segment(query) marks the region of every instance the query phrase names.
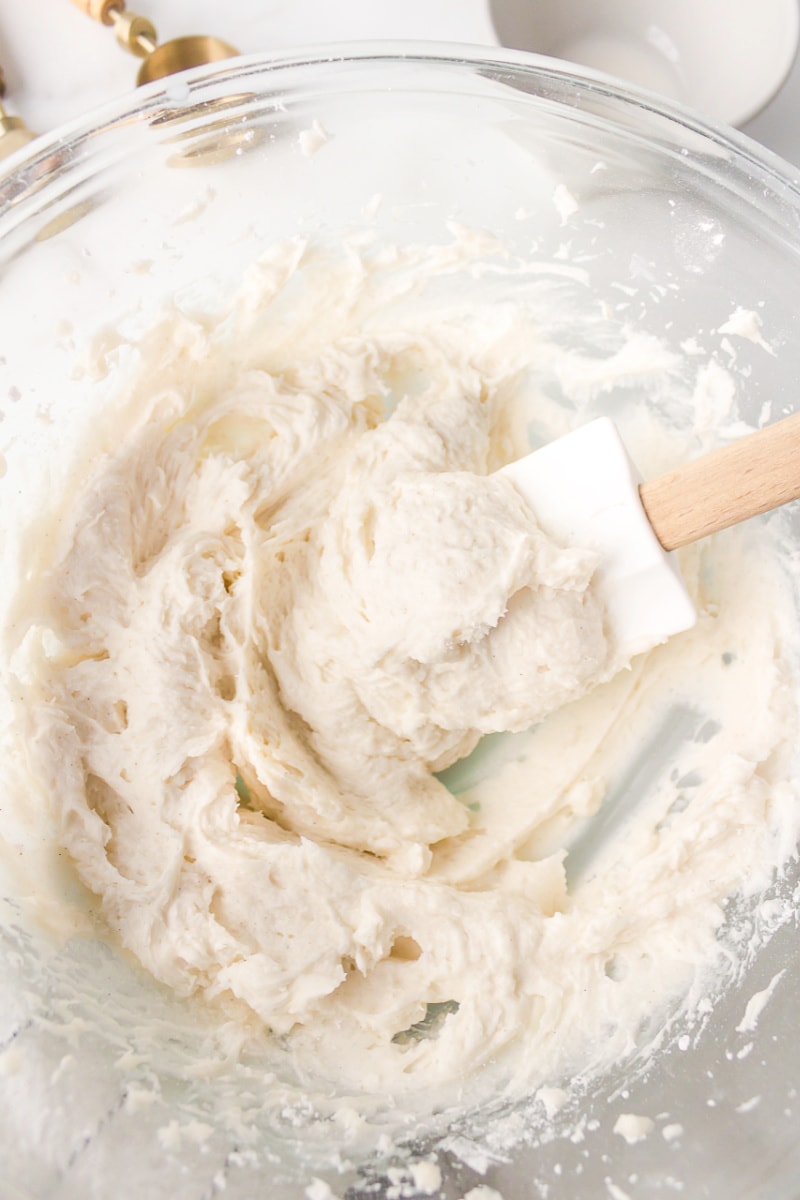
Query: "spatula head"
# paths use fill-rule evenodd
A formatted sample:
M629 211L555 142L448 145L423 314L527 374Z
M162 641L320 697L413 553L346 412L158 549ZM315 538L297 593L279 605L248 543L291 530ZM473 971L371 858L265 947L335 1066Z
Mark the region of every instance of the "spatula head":
M599 418L502 469L529 504L540 526L560 544L596 550L601 560L596 574L598 593L607 610L609 630L621 654L630 658L695 625L696 612L681 577L676 558L662 548L642 508L638 490L641 480L611 419Z

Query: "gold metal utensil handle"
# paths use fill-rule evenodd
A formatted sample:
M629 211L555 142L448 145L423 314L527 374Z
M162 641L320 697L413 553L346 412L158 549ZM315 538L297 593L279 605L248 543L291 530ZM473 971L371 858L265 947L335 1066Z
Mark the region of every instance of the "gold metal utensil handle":
M141 85L189 68L229 58L239 54L235 48L221 39L205 35L176 38L159 45L155 27L146 17L126 11L125 0L72 0L73 4L88 16L104 25L113 27L118 41L130 53L145 60L137 76L137 84Z
M2 66L0 66L0 160L4 159L34 139L37 135L29 129L21 118L7 114L2 102L6 92L6 86Z
M126 10L125 0L71 0L75 5L88 16L102 24L113 28L118 41L126 50L138 57L145 58L155 50L158 40L155 27L147 18Z
M186 69L228 59L237 56L239 51L230 44L219 38L207 35L194 35L175 38L158 45L145 59L137 75L137 84L142 85Z
M102 24L111 26L113 22L112 11L120 11L121 6L118 0L73 0L77 7L87 15Z

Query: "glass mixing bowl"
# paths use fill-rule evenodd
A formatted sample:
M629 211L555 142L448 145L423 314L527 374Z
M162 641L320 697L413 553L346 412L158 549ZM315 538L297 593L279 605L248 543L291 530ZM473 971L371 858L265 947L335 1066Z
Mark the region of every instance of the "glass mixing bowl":
M81 354L93 335L104 330L144 328L169 298L201 308L234 291L260 250L284 237L370 226L391 242L440 242L454 223L489 231L518 253L581 269L583 282L574 302L612 331L631 321L674 347L716 331L737 307L757 311L773 354L745 342L737 358L741 416L754 424L797 408L800 373L800 189L789 168L745 139L641 92L522 54L387 44L238 60L152 85L36 143L12 160L0 182L0 512L2 516L2 618L6 617L30 519L47 496L57 495L105 388L116 385ZM4 744L0 798L3 841L0 995L0 1194L16 1198L161 1197L299 1198L323 1169L311 1167L291 1118L261 1127L254 1098L267 1086L252 1069L237 1075L223 1120L213 1077L181 1078L171 1052L187 1008L147 981L131 963L67 919L86 898L27 812ZM480 1185L496 1188L506 1200L671 1197L783 1200L800 1195L800 1045L795 1035L795 989L800 983L797 926L789 921L752 960L741 985L718 998L699 1029L677 1034L644 1072L623 1065L546 1135L494 1156L464 1137L437 1148L443 1182L431 1193L454 1200ZM355 1161L326 1176L335 1195L359 1198L423 1194L379 1161ZM680 1114L681 1137L654 1135L631 1146L611 1131L616 1113ZM137 1063L126 1035L146 1019L164 1031L160 1061ZM742 1021L746 1002L777 978L760 1020ZM103 1015L89 1023L76 998L83 988ZM3 729L9 724L9 695L2 695ZM328 1196L321 1182L308 1195Z

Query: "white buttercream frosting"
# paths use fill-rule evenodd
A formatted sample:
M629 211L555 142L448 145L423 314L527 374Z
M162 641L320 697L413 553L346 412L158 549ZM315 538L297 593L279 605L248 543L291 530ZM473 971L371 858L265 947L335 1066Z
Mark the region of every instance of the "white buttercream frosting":
M172 313L137 346L138 363L54 515L43 519L40 558L21 590L15 668L22 687L30 777L50 798L62 842L119 941L157 978L183 994L201 991L250 1029L271 1029L310 1071L348 1089L405 1091L451 1082L515 1050L503 1070L519 1087L558 1071L576 1056L598 1064L630 1049L640 1021L714 955L721 901L734 889L763 884L788 847L774 832L794 825L787 722L795 707L781 644L794 616L769 544L737 531L683 559L701 614L698 627L579 700L619 667L592 589L593 555L552 544L498 467L523 451L528 419L560 430L550 401L531 414L530 364L557 362L560 379L602 377L602 365L548 342L527 304L436 301L436 284L487 250L463 241L433 251L282 246L260 264L239 302L217 320ZM591 853L581 835L638 754L685 719L688 733L679 776L655 779L639 811ZM436 778L491 733L517 730L522 740L478 749L497 761L460 787ZM632 423L642 448L660 439L656 418ZM753 710L739 699L745 679Z

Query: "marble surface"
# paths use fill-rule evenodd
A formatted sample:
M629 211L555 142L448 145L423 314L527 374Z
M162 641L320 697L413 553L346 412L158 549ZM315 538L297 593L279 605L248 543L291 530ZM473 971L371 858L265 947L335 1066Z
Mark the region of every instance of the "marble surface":
M127 6L148 16L156 26L161 40L190 33L210 33L225 38L246 53L360 39L427 39L485 45L498 43L487 0L229 0L223 5L217 0L140 0ZM50 130L133 88L138 64L118 47L112 32L90 20L67 0L4 0L0 9L0 56L8 86L6 107L39 133ZM745 132L792 163L800 167L800 63L797 59L784 85L772 102L743 128Z

